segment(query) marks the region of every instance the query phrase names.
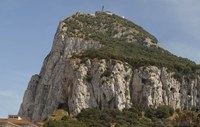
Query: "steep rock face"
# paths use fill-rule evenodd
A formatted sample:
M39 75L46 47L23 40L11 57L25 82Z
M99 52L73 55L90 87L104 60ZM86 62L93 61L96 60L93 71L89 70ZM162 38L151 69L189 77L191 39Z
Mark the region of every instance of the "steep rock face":
M86 40L76 37L69 37L66 33L66 26L65 22L61 22L56 33L51 51L44 61L43 66L39 75L34 75L30 81L20 108L19 115L26 119L29 119L35 121L41 121L58 108L65 108L70 113L74 115L78 113L84 108L88 108L97 107L101 109L106 108L117 108L121 110L124 108L128 108L135 103L140 103L146 106L151 106L156 107L160 105L170 105L176 109L191 108L199 106L200 102L200 76L197 74L192 78L182 76L182 81L175 80L173 72L168 72L166 67L162 67L150 66L134 67L125 62L118 60L111 59L109 60L93 58L95 59L83 59L74 57L75 54L79 54L88 49L97 49L103 46L103 45L96 41Z
M136 102L141 102L146 105L156 107L160 105L169 105L173 107L175 109L181 109L185 108L190 109L194 107L198 107L199 105L200 100L199 95L200 94L198 90L200 85L199 79L200 77L198 74L196 78L183 78L182 83L181 83L175 79L172 72L167 72L167 68L164 68L160 69L154 66L151 66L147 67L142 67L138 69L134 70L134 73L132 85L133 92L132 93L133 98L133 102L138 103Z
M75 53L79 53L89 48L98 48L102 45L97 42L89 41L85 41L81 39L77 38L70 38L66 37L66 36L63 29L62 28L62 22L61 22L58 29L57 33L56 33L52 49L45 59L44 62L43 66L39 75L34 75L29 83L28 88L25 93L23 102L20 109L19 114L24 117L28 119L33 119L31 120L38 121L42 119L40 118L44 118L56 108L57 108L58 104L63 103L65 100L65 96L63 96L63 91L62 82L65 78L64 76L65 70L68 70L68 65L71 62L67 59L70 57Z

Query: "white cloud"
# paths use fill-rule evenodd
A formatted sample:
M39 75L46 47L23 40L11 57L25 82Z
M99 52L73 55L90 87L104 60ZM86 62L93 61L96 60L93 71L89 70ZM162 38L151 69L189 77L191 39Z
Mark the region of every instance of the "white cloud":
M0 98L4 97L15 98L16 98L16 94L17 95L14 91L8 90L4 90L6 91L0 91Z

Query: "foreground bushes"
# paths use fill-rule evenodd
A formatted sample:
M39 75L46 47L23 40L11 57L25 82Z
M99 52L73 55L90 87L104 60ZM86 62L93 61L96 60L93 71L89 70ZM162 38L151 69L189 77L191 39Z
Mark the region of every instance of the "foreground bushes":
M152 119L152 118L165 119L173 115L174 113L174 109L169 106L167 106L163 105L165 106L160 106L156 109L150 108L146 109L145 114L145 116Z
M55 113L45 121L43 126L46 127L112 127L110 126L119 127L164 127L167 125L173 124L171 123L173 122L167 119L174 114L174 110L171 107L167 106L161 106L156 109L150 108L146 108L146 109L141 106L136 105L132 107L132 108L121 111L117 109L106 109L100 110L95 108L91 109L84 109L75 117L70 116L66 114L64 115L59 116L59 112L56 116Z
M160 106L156 109L149 107L150 108L145 108L139 105L135 105L131 108L129 109L125 109L122 111L117 110L119 109L106 109L100 110L96 108L88 109L84 109L76 116L70 116L66 111L62 110L58 110L55 112L44 121L43 127L112 127L165 127L185 127L183 126L192 127L200 127L200 112L190 111L182 111L174 112L174 110L169 106Z

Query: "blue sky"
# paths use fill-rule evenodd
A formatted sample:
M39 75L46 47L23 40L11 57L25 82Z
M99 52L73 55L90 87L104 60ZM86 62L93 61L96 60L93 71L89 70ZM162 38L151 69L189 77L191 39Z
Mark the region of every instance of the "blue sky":
M111 0L0 0L0 68L0 117L7 117L8 114L17 114L20 105L22 101L23 95L32 74L39 73L43 60L50 50L52 45L54 35L56 31L59 21L73 14L78 11L88 13L93 13L100 10L102 5L104 5L106 11L111 11L128 19L138 24L151 33L156 36L159 41L159 45L175 54L179 56L186 57L200 64L200 49L199 51L200 43L200 15L200 0L130 0L117 1Z

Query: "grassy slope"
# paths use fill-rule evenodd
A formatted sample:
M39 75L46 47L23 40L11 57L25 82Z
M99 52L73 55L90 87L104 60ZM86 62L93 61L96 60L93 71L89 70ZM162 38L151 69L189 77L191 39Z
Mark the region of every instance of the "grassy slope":
M99 12L94 16L84 14L74 15L71 17L66 19L65 22L67 25L68 30L67 31L69 36L73 36L83 38L86 40L94 40L99 42L105 45L99 49L92 49L88 50L78 57L85 58L118 59L127 62L134 67L154 65L160 67L166 67L170 70L176 72L175 75L177 79L181 79L183 74L194 74L195 70L200 68L198 64L197 66L194 62L182 57L178 57L160 47L154 46L148 47L140 45L147 37L151 39L153 43L157 43L157 39L139 26L131 22L116 15L109 15L103 12ZM135 29L139 33L132 33L128 32L119 38L114 38L114 36L120 32L130 31ZM128 38L129 34L133 39L137 40L137 43L132 43L128 42Z

